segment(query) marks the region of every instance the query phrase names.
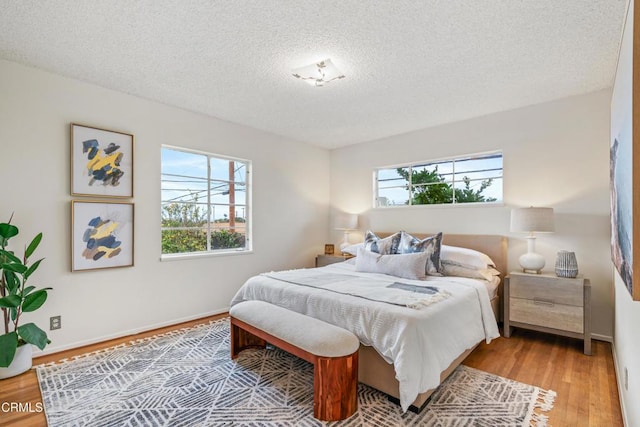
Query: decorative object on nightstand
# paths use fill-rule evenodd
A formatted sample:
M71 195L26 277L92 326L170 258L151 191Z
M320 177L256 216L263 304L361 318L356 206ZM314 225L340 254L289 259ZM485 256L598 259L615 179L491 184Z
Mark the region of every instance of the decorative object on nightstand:
M519 257L519 263L525 273L533 273L540 274L545 264L545 260L543 256L535 252L535 237L534 232L553 232L554 228L553 209L542 207L531 207L527 208L519 208L511 210L511 224L510 228L512 232L526 232L530 234L527 237L528 252Z
M324 254L327 255L333 255L335 250L333 244L325 244Z
M356 229L358 224L358 214L340 213L335 216L335 229L344 231L343 241L340 245L340 249L342 250L348 246L349 246L349 232Z
M555 266L555 272L558 277L571 278L577 277L578 273L578 268L576 256L574 252L564 250L560 250L557 254Z
M590 281L584 277L568 278L563 278L550 274L533 275L519 272L512 272L505 278L504 289L504 337L510 337L513 327L528 329L570 337L584 340L584 354L591 355L591 288Z

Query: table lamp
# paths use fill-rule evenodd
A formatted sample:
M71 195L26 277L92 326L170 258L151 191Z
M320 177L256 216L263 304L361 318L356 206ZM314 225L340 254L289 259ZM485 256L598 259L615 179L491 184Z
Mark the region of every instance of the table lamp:
M358 215L356 214L341 213L336 216L335 221L335 229L344 231L343 241L340 245L341 251L345 249L350 244L348 239L349 231L357 229L358 219Z
M545 260L543 256L535 252L535 232L554 232L554 223L553 208L539 207L529 207L527 208L519 208L511 210L511 221L510 230L513 232L526 232L530 234L527 236L528 248L527 253L520 256L519 263L525 273L531 273L540 274L545 264Z

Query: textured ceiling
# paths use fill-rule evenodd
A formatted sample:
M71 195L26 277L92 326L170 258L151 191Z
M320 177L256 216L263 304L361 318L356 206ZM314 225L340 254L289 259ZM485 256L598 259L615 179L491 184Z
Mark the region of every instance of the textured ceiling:
M452 0L394 1L224 0L98 0L0 0L0 57L102 86L325 147L332 148L611 87L627 0ZM291 70L329 57L347 77L322 87L313 87L291 76Z

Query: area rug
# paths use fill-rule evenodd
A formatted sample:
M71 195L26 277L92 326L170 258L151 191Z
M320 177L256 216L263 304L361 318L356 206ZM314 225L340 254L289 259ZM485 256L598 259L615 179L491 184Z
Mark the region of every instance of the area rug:
M265 350L245 350L234 362L229 357L229 319L223 319L208 324L181 330L55 363L37 366L37 372L47 420L50 427L65 426L317 426L327 425L344 426L543 426L547 425L547 417L539 412L552 409L555 393L461 365L438 390L427 407L419 415L409 411L404 413L383 394L360 383L358 391L358 411L351 417L340 422L324 423L313 418L313 365L271 346Z

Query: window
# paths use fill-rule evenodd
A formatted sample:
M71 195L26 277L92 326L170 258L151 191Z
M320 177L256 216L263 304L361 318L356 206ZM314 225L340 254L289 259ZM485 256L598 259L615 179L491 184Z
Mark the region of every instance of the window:
M489 153L491 154L472 155L458 158L434 161L377 169L374 173L375 185L375 207L418 205L463 204L474 203L497 203L502 202L503 186L503 170L502 153Z
M162 254L225 253L247 251L251 249L250 219L250 171L251 165L249 161L171 147L163 146L162 151L161 176L161 216Z

